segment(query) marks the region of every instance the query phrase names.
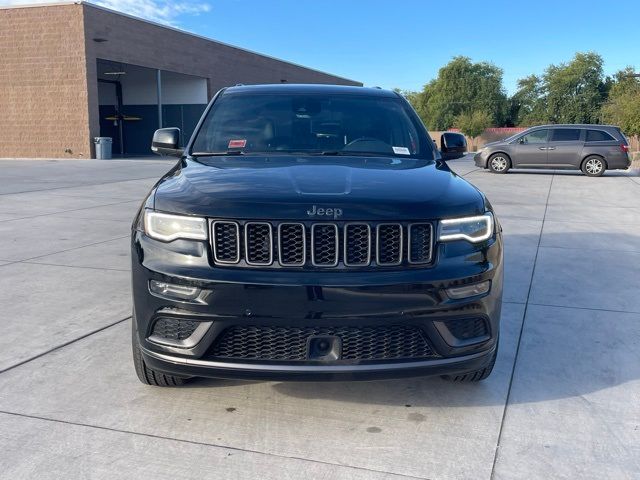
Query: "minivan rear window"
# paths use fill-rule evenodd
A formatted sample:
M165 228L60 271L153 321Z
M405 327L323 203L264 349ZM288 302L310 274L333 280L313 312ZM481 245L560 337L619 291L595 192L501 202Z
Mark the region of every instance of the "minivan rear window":
M586 140L587 142L596 141L615 141L615 138L608 133L600 130L587 130Z
M576 141L580 139L580 133L581 133L580 129L566 128L561 128L557 129L552 129L552 135L550 141Z

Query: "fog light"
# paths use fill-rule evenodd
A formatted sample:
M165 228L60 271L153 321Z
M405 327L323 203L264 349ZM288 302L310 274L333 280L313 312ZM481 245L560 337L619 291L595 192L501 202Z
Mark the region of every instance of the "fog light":
M149 291L154 295L166 299L180 301L192 301L197 300L201 293L201 289L196 287L192 287L173 284L151 280L149 283Z
M449 288L445 290L448 297L452 299L461 299L480 295L484 294L488 292L490 288L490 281L488 280L483 282L469 285L458 286Z

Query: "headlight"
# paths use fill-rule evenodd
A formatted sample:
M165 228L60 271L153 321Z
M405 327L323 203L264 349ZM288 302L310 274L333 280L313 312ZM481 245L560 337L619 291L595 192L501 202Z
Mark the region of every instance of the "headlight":
M490 212L480 216L467 217L441 220L440 223L439 240L443 241L458 240L462 239L474 243L482 242L492 237L494 229L493 215Z
M173 215L146 210L144 218L145 232L149 237L163 241L171 241L180 238L184 239L207 240L207 234L206 220L204 218Z

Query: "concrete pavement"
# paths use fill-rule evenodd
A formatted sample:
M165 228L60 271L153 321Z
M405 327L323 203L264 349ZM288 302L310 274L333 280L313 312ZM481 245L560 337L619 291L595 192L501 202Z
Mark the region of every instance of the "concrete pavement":
M493 376L478 385L454 385L435 378L355 383L317 383L241 382L201 380L179 390L144 387L135 376L130 356L130 304L127 238L131 219L146 192L172 161L0 161L0 303L3 308L4 334L0 338L0 475L9 478L216 478L473 479L592 478L630 479L640 477L640 181L637 171L615 172L594 180L572 172L515 172L497 176L477 169L468 158L449 162L452 168L483 190L494 205L505 230L506 279L500 355Z

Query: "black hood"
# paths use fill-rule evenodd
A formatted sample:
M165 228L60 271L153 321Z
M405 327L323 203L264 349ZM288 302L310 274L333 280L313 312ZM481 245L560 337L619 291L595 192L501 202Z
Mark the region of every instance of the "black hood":
M414 159L367 157L324 157L310 156L298 157L285 155L269 157L211 157L195 160L187 159L182 161L158 183L155 195L155 210L222 218L289 220L330 219L326 216L309 216L307 212L322 209L339 209L342 213L340 220L417 220L480 214L484 212L484 199L476 188L449 170L444 162ZM336 213L329 213L332 220Z

